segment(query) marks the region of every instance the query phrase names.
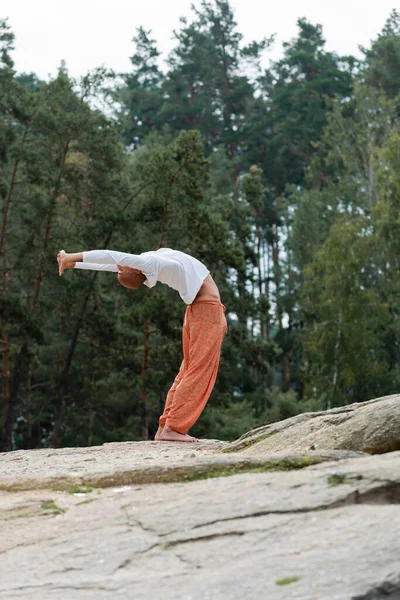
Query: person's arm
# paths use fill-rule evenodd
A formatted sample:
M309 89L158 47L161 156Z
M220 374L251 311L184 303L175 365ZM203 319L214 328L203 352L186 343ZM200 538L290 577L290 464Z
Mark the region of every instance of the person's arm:
M88 263L102 265L118 265L130 267L135 269L148 271L153 269L154 259L150 253L146 253L145 255L138 255L121 252L110 250L93 250L93 251L82 252L82 265Z
M152 252L147 252L141 255L137 255L109 250L98 250L76 253L66 253L63 249L57 254L57 259L59 266L59 275L62 276L65 270L71 268L119 272L119 267L123 267L141 270L145 274L147 278L156 272L156 259Z
M76 269L87 270L104 271L108 271L117 273L118 269L117 265L113 264L101 264L82 262L76 262L74 268Z

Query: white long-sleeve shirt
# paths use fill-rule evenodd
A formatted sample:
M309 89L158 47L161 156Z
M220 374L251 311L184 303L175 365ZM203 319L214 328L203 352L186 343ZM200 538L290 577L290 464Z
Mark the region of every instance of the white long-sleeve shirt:
M118 272L117 265L126 266L140 270L146 277L144 284L150 288L156 286L157 280L178 291L185 304L191 304L195 298L203 282L210 272L205 265L195 258L182 252L167 248L162 248L156 251L148 251L138 255L110 250L96 250L83 252L83 262L76 262L75 269L83 269Z

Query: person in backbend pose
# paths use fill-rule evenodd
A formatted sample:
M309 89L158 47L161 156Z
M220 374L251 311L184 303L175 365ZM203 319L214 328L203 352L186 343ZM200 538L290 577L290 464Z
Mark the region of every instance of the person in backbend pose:
M130 289L136 289L144 285L151 288L159 281L178 291L182 299L187 305L183 326L183 360L178 373L167 395L164 411L159 420L159 427L155 436L155 440L190 442L199 441L187 433L200 416L214 387L219 364L221 347L227 328L224 305L221 303L219 291L207 268L198 260L182 252L166 248L162 248L156 251L145 252L138 255L109 250L98 250L69 254L62 250L57 255L60 277L69 268L117 272L119 284Z

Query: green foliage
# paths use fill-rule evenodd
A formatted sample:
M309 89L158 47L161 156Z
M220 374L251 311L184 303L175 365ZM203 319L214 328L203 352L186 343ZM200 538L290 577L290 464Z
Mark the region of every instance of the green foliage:
M387 155L389 147L393 147L393 127L396 122L396 104L375 90L357 84L351 102L334 104L322 141L320 153L313 162L309 175L310 182L319 184L319 188L297 193L298 201L291 240L297 265L301 270L300 317L305 326L302 338L307 379L307 398L320 398L320 406L324 408L367 399L395 391L398 379L391 345L395 335L391 313L395 308L389 300L381 272L389 260L387 238L382 229L382 219L386 204L382 198L382 183L384 179L387 190L393 184L386 176L387 167L382 164L382 157ZM311 221L308 227L312 237L303 246L308 217Z
M360 61L327 51L321 26L299 19L297 36L284 44L284 56L261 73L260 61L274 37L245 44L229 0L203 0L175 32L175 44L162 69L159 52L149 30L137 28L130 68L119 86L103 67L75 82L63 64L55 78L43 83L33 74L16 74L12 58L14 36L6 20L0 20L0 201L1 343L0 450L63 445L98 445L108 441L137 440L153 436L169 389L181 361L181 327L185 307L176 294L163 286L131 292L118 285L114 274L72 272L59 279L55 257L61 247L69 251L108 247L136 253L164 246L183 250L207 264L226 304L229 332L223 344L219 374L209 404L192 432L199 437L234 439L255 426L278 421L302 412L358 401L398 390L400 334L400 246L399 13L393 10L384 28Z
M385 336L390 326L390 313L387 305L382 304L379 290L374 284L373 262L374 242L367 219L361 217L353 220L341 219L333 226L327 241L304 272L305 276L302 292L304 319L309 326L303 335L311 387L315 396L327 394L327 407L358 401L390 393L387 377L389 355L385 343Z
M275 584L279 586L290 585L288 584L294 583L300 580L302 578L299 576L293 576L291 577L286 577L275 581Z
M339 485L356 483L364 477L361 475L350 476L344 473L335 472L328 475L328 485L331 487L335 487Z
M238 462L232 465L218 464L211 466L198 467L194 470L181 472L176 474L172 473L168 478L167 482L182 482L186 483L198 480L232 476L243 473L260 473L298 470L321 463L324 459L317 456L307 455L272 459L260 461L252 464L246 461L242 463Z
M49 510L54 511L58 513L62 513L66 512L66 509L64 509L58 506L52 501L48 501L46 502L42 502L41 507L44 510Z
M79 493L80 494L85 494L90 493L94 490L90 487L84 486L75 486L66 490L67 492L71 494L75 494Z
M296 415L306 410L306 407L303 402L299 401L298 397L295 391L291 390L287 392L282 392L279 388L273 387L264 391L261 407L263 407L257 419L256 425L259 426L268 424L278 422Z
M120 114L123 125L123 137L126 144L132 148L139 146L148 133L163 126L165 120L160 119L158 114L163 95L161 86L164 79L158 64L159 54L155 42L150 36L151 31L146 31L143 27L139 27L133 39L135 46L135 53L131 56L132 70L129 74L124 75L124 86L116 91L115 97L126 109Z
M229 170L237 178L238 153L246 143L246 119L250 116L254 91L250 79L241 68L242 63L251 69L259 68L259 60L262 53L269 45L271 40L254 41L245 47L242 43L242 34L238 31L232 8L227 0L214 0L210 2L203 0L198 8L193 8L193 21L181 20L181 28L173 33L177 44L167 59L168 70L165 75L160 74L157 62L158 53L153 42L143 30L139 29L135 39L136 51L132 59L133 71L125 76L125 82L120 95L125 114L127 144L136 144L142 140L141 131L161 131L166 122L174 132L195 128L200 131L205 142L207 154L222 146L230 159Z
M375 87L381 90L390 98L394 98L399 95L400 91L400 12L394 8L389 18L388 18L382 31L374 41L369 49L362 48L365 55L365 66L363 70L363 74L368 85Z
M340 473L333 473L328 476L328 483L330 487L335 487L339 485L343 484L347 482L347 478L346 474Z
M352 57L340 57L333 53L325 50L325 42L320 25L314 26L305 19L298 19L299 32L298 37L284 44L284 57L272 65L261 80L262 89L269 99L269 113L265 124L272 133L268 137L268 148L262 163L269 180L274 187L277 195L283 192L287 183L299 184L303 182L305 171L316 148L315 145L320 138L327 119L330 98L337 96L346 98L352 94L352 72L355 62Z
M225 440L233 440L241 436L241 435L255 426L255 419L252 413L252 404L247 400L243 400L235 403L230 402L225 406L220 407L210 404L206 411L200 418L195 427L196 435L201 438L208 437L206 438Z

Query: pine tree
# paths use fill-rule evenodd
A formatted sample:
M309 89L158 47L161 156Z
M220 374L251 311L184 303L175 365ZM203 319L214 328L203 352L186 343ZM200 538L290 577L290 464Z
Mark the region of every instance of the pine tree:
M380 181L383 171L382 161L395 120L396 105L374 89L359 84L355 89L353 99L345 104L337 101L333 107L320 148L320 154L314 161L309 175L310 181L319 186L300 195L299 207L296 213L292 239L295 258L303 280L299 316L304 325L302 335L304 342L307 395L316 395L323 407L365 400L394 390L389 376L393 363L389 340L393 341L393 333L390 317L391 304L387 300L386 286L379 275L388 261L388 255L379 248L388 248L376 228L376 212L382 209Z
M386 22L382 31L373 42L370 48L362 48L365 58L365 62L363 66L362 73L368 85L376 87L383 92L390 98L395 98L400 92L400 12L394 9Z
M139 27L133 39L135 46L135 53L131 56L132 72L123 75L124 85L118 88L116 98L121 104L123 108L120 117L124 126L123 136L126 144L129 148L134 148L140 145L148 133L154 130L159 130L163 125L165 121L160 114L160 109L163 102L163 94L162 87L164 76L159 67L159 60L160 54L156 46L155 40L150 37L152 31L146 31L143 27Z

